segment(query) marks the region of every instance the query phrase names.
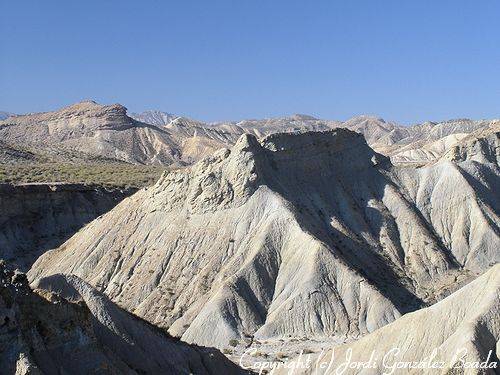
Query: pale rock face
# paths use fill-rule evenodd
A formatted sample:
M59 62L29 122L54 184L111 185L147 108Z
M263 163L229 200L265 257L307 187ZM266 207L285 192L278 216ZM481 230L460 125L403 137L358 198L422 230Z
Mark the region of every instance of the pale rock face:
M451 134L435 141L419 141L400 147L395 154L391 155L391 161L394 163L413 163L424 164L437 159L444 154L453 146L468 135L467 133L459 133L455 134Z
M406 315L392 323L354 342L336 347L324 353L312 356L311 361L312 365L309 369L299 368L295 369L294 374L333 374L340 370L344 374L359 374L374 375L383 373L406 374L416 373L423 374L496 374L500 364L497 357L500 338L500 265L496 265L484 274L466 286L432 306ZM441 368L398 369L394 366L398 363L422 363L430 361L435 364L443 363ZM460 368L462 363L487 363L496 362L496 368ZM344 368L348 357L351 363L368 363L373 352L374 354L369 368L361 369ZM281 369L274 373L287 375L288 370Z
M35 263L29 274L31 281L56 273L72 273L93 285L121 306L189 342L222 348L231 340L250 334L258 338L277 337L322 337L336 335L355 337L374 331L407 312L441 298L473 275L499 260L499 253L492 248L497 243L498 206L491 202L490 212L467 200L462 208L459 194L456 198L457 210L446 217L447 185L463 184L465 179L444 162L426 169L393 168L388 159L372 151L361 136L343 128L331 132L271 135L260 142L252 135L243 135L231 150L224 149L186 169L166 173L153 187L141 190L83 229L58 249L48 252ZM449 237L457 221L468 236L466 241ZM486 202L489 196L478 188L481 201ZM493 170L491 179L498 181L498 173ZM479 231L480 224L491 223Z
M9 270L4 263L0 263L0 353L1 373L12 374L60 374L64 373L79 374L135 374L139 373L156 374L240 374L245 373L215 350L191 346L174 339L164 332L117 307L109 299L75 276L57 275L39 281L38 289L33 290L28 286L25 274Z
M472 120L463 119L459 120L451 120L439 123L426 123L406 128L406 134L395 138L396 141L392 143L388 142L382 138L371 144L374 149L385 154L390 156L393 163L408 163L425 164L434 162L447 153L458 144L469 137L476 137L478 133L485 132L498 131L500 120Z
M141 122L157 126L162 126L166 125L179 116L173 114L155 110L149 110L139 113L130 113L129 116L134 119Z

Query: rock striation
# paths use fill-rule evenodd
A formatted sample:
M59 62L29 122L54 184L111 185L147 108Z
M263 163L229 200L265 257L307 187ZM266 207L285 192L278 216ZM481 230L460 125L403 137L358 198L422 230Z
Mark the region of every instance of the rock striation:
M428 122L411 126L402 126L374 116L358 116L345 121L324 120L301 114L282 117L225 122L206 123L160 111L149 111L127 114L126 108L121 105L100 105L92 101L83 101L54 112L38 113L0 118L0 162L7 157L9 162L26 160L25 156L30 156L31 160L84 162L89 161L122 161L135 164L151 164L180 166L193 163L221 148L232 146L242 134L251 134L259 138L278 133L299 133L311 131L326 131L338 128L344 128L363 134L369 145L378 152L391 157L393 163L427 164L438 159L464 137L475 131L494 126L500 120L474 120L462 119L439 122Z
M0 139L11 146L22 146L29 149L33 152L55 161L82 160L115 160L141 164L173 164L176 160L177 149L167 132L156 127L136 121L126 115L126 108L118 104L103 106L91 101L84 101L54 112L40 113L11 117L0 122Z
M231 341L246 337L271 338L343 336L353 338L372 332L406 313L438 300L500 260L498 230L498 203L487 188L499 183L498 165L465 161L457 163L445 159L429 167L419 169L394 167L387 158L373 151L360 134L344 129L330 131L270 135L259 142L254 135L242 135L232 149L223 149L186 169L168 172L152 187L144 189L126 199L105 215L95 220L61 246L38 259L28 274L33 281L58 273L74 274L92 285L122 307L188 342L223 348Z

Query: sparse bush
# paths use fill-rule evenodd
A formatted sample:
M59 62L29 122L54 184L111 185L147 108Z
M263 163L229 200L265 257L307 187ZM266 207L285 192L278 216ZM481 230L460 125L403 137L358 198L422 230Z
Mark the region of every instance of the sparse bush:
M285 354L286 353L280 352L276 354L276 358L282 360L280 359L285 359L289 357Z
M139 188L154 184L162 174L166 167L157 166L135 165L125 163L109 162L75 163L48 163L35 162L31 163L18 163L0 164L0 183L52 183L56 182L77 183L99 185L107 187L111 187L126 188L130 187Z
M238 340L234 339L232 339L229 341L229 345L234 346L232 347L236 347L238 344L239 343Z

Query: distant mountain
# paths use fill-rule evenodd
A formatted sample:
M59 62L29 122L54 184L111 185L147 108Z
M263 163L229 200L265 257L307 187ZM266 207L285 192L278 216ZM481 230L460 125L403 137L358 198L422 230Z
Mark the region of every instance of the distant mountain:
M298 114L290 116L262 119L256 119L228 122L219 122L207 124L197 121L193 122L199 127L218 129L227 134L232 134L231 140L240 135L246 133L252 134L260 138L271 134L285 132L325 131L341 127L363 134L369 145L379 152L391 157L392 162L424 164L435 160L444 154L457 142L469 133L481 128L492 126L499 120L476 120L461 119L438 122L429 122L412 126L404 126L373 116L356 116L346 121L322 120L309 115ZM141 119L152 124L159 124L158 121L150 120L144 115ZM185 119L183 120L192 124L193 120ZM231 142L225 146L231 146Z
M0 121L5 119L11 116L15 116L13 115L15 114L7 112L3 111L0 111Z
M179 116L173 114L160 111L156 110L151 110L138 113L130 113L129 116L134 119L138 121L157 126L162 126L166 125Z
M108 160L121 161L137 164L156 164L165 165L190 163L193 158L199 159L198 151L204 154L221 147L230 142L225 135L220 135L218 131L210 129L206 131L178 119L168 127L153 126L133 119L126 114L126 108L118 104L110 105L100 105L92 101L85 101L53 112L39 113L13 117L0 121L0 140L5 146L3 147L11 158L22 153L10 150L20 148L25 152L51 160L67 161ZM195 141L189 142L191 137L196 137ZM186 161L184 157L184 147L186 147Z
M246 133L252 134L260 138L271 134L284 132L289 133L294 132L317 131L323 131L330 130L339 126L341 123L337 121L326 120L322 120L306 115L297 114L292 116L254 120L246 120L235 122L225 122L210 124L214 127L232 133L237 133L241 134Z
M17 116L0 121L0 156L6 160L14 160L19 155L19 160L34 159L62 160L66 161L115 160L138 164L181 165L190 164L210 154L217 149L231 147L242 134L248 133L260 138L276 133L298 133L310 131L325 131L337 128L345 128L363 134L368 143L375 151L391 157L392 162L425 164L436 160L468 134L479 129L490 127L500 120L482 120L478 121L463 119L435 123L431 122L407 127L372 116L357 116L346 121L324 120L302 114L274 118L245 120L230 122L206 123L160 111L148 111L127 115L127 109L120 105L100 105L91 101L85 101L62 109L58 111Z

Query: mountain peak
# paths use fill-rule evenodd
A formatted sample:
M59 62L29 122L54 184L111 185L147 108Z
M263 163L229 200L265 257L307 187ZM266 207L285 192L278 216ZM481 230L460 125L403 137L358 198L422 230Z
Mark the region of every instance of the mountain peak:
M318 119L310 115L302 114L293 114L290 118L294 120L304 121L311 120L318 120Z

